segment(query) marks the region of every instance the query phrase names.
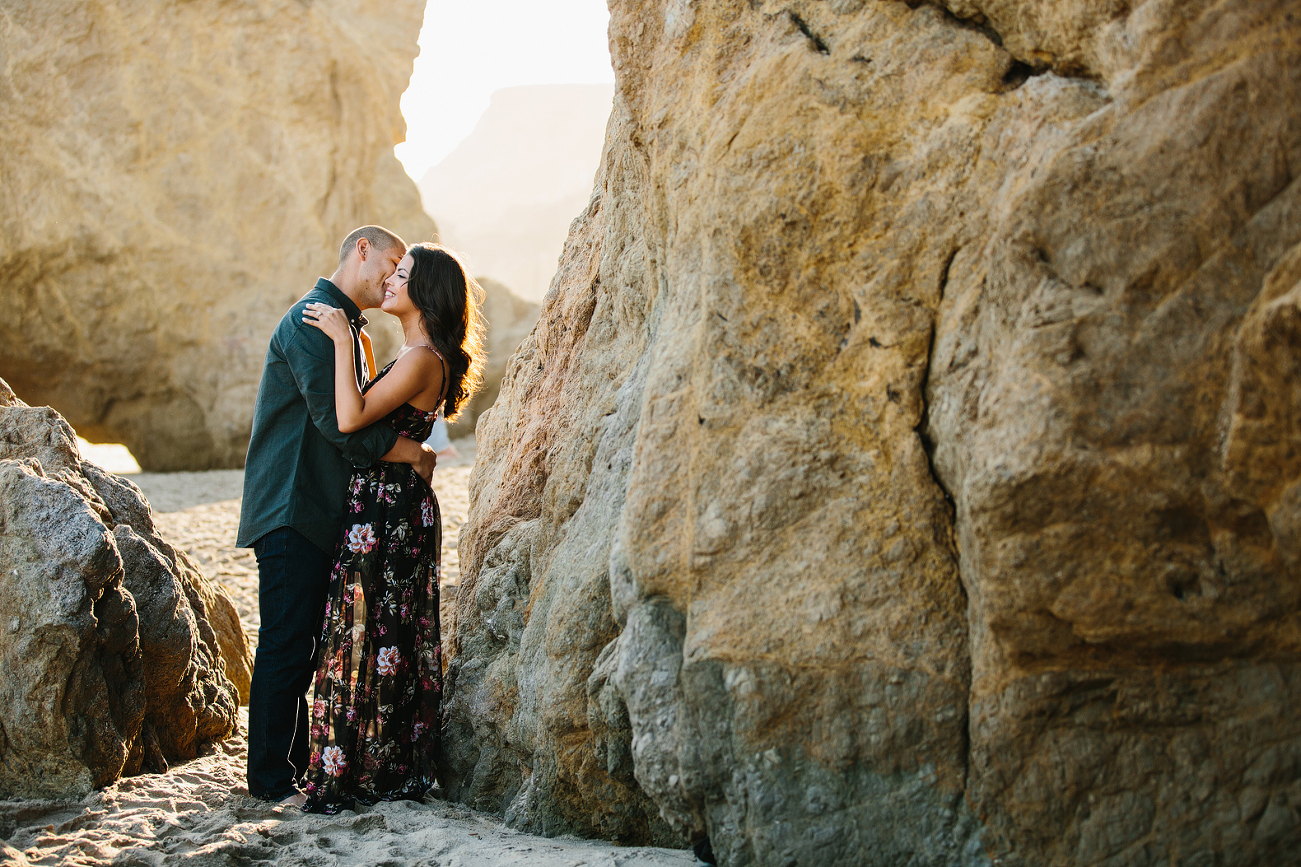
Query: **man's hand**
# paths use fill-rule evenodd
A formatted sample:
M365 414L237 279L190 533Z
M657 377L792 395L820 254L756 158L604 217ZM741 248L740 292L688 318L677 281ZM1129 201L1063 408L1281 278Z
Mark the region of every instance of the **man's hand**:
M432 487L432 476L436 467L437 459L437 455L431 447L424 443L420 444L421 453L419 459L412 463L413 468L418 475L424 480L426 484Z
M392 449L381 458L382 461L397 463L406 463L411 465L416 472L428 485L432 485L432 475L437 463L437 455L431 447L405 437L399 436Z

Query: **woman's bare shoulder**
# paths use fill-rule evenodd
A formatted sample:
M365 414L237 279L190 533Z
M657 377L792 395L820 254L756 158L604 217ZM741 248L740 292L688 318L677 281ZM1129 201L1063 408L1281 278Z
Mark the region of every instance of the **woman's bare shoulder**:
M441 379L445 369L439 355L427 348L413 347L400 354L394 364L394 373L400 373L403 377L410 376L424 381Z

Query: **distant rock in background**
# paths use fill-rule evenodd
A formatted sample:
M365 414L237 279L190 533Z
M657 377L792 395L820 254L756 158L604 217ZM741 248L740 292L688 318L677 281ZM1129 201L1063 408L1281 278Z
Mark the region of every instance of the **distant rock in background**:
M511 87L496 91L474 130L454 151L420 178L419 189L425 210L438 222L440 241L466 255L474 273L490 275L526 300L540 301L553 277L571 221L586 207L599 161L612 101L613 84L565 84Z
M27 406L0 382L0 613L0 799L78 797L121 776L165 769L170 761L194 758L201 747L234 731L238 703L246 702L252 659L232 600L220 586L208 580L191 560L155 532L150 507L134 485L79 458L72 428L52 408Z
M459 437L473 433L478 419L496 401L509 359L537 322L539 311L539 305L519 297L504 285L489 277L476 278L484 290L483 312L488 326L486 345L487 357L482 387L475 394L456 421L448 427L451 437Z
M54 405L91 441L125 443L146 471L242 466L260 373L271 330L289 305L335 268L338 245L349 230L366 222L386 225L410 241L429 240L436 230L392 150L405 134L398 101L410 77L425 0L393 0L377 15L335 3L155 3L148 0L110 0L95 4L21 1L5 3L0 44L0 372L28 402ZM399 337L395 319L375 313L376 355L392 358Z

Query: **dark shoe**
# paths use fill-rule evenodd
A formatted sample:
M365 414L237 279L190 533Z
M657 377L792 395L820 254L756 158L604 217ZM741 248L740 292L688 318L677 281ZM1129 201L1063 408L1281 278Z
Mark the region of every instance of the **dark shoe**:
M257 800L265 804L267 808L277 812L282 812L288 809L299 809L306 799L306 795L295 787L277 796L256 796Z

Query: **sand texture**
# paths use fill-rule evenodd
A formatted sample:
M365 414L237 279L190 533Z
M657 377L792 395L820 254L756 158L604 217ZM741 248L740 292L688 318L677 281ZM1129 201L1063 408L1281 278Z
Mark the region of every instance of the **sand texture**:
M184 863L196 867L274 863L284 865L401 865L405 867L512 867L517 864L532 867L653 867L695 864L690 852L644 848L623 848L606 843L569 838L549 839L511 831L496 818L442 801L385 803L329 817L282 810L248 796L244 784L246 709L242 709L239 733L211 753L161 774L148 774L124 779L77 802L32 801L0 803L0 864L22 867L26 865L158 865Z

